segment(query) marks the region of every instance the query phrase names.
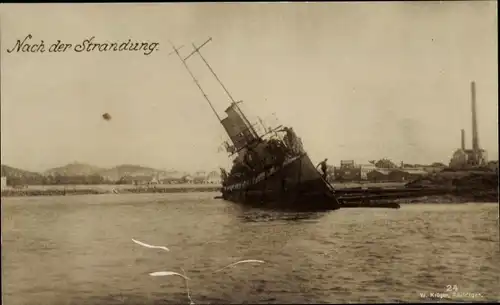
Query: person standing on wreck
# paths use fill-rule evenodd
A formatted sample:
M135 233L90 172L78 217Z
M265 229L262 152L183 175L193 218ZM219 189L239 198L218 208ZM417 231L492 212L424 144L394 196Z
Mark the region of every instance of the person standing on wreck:
M316 166L318 167L316 168L321 167L322 175L322 177L325 181L327 177L327 163L328 159L326 158Z
M295 133L291 127L284 127L284 128L280 130L286 133L283 139L286 145L290 152L295 153L297 153L298 149L297 148L297 137Z

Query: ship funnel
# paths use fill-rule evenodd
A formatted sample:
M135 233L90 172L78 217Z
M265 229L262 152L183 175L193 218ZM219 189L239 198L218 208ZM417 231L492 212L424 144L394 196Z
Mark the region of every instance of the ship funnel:
M471 83L471 101L472 121L472 148L475 152L479 150L479 143L477 126L477 122L476 95L476 90L475 83L473 80Z
M257 136L253 128L239 108L236 103L232 103L226 110L227 117L221 121L222 124L229 136L233 143L236 150L240 149L257 139Z
M464 150L465 150L465 130L463 129L461 129L461 149Z

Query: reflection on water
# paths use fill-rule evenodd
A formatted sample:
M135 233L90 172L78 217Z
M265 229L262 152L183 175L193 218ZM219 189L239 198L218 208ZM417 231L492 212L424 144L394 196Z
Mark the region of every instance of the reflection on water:
M420 297L420 293L442 293L447 285L457 285L462 292L481 293L481 300L498 300L500 261L497 214L498 204L436 205L407 205L398 210L388 209L347 209L324 213L281 213L248 209L213 198L213 193L155 194L20 198L2 198L2 261L4 303L8 305L91 304L189 304L184 281L181 277L151 277L150 272L162 271L185 272L190 277L189 286L194 303L323 303L417 301L430 301ZM217 273L213 272L238 260L263 260L265 264L241 264ZM132 242L132 238L148 244L166 246L170 251L147 248Z
M310 221L314 222L319 221L320 218L328 214L327 212L320 212L314 213L310 212L294 213L290 212L286 213L282 212L274 212L253 210L248 210L247 213L243 213L237 216L242 222L271 222L282 221L286 222L295 221Z

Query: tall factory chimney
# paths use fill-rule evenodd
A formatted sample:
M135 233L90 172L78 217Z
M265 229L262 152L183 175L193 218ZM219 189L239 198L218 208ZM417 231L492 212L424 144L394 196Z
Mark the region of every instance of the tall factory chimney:
M465 130L463 129L461 129L461 149L464 150L465 150Z
M472 122L472 148L475 152L479 151L479 143L477 126L476 99L476 92L475 83L473 80L471 83L471 92Z

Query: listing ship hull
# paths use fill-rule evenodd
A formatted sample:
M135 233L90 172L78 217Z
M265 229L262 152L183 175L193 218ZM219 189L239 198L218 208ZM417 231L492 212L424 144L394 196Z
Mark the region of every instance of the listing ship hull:
M239 106L242 101L236 101L200 52L201 48L211 41L211 37L200 46L193 45L194 49L187 57L181 56L177 48L173 45L173 49L187 70L229 138L224 144L226 150L233 158L233 165L229 173L221 167L222 193L222 199L254 207L284 210L305 211L334 210L339 208L339 203L334 194L332 187L320 174L303 148L301 140L290 127L279 126L275 128L266 127L258 133L258 124L251 124ZM186 61L195 54L200 57L214 77L219 83L231 102L225 111L225 118L220 115L188 66Z
M251 207L266 209L298 211L316 211L335 210L340 208L339 202L334 195L331 186L322 177L312 163L308 155L305 153L285 161L281 166L262 173L239 183L225 186L222 189L222 198L229 201Z

